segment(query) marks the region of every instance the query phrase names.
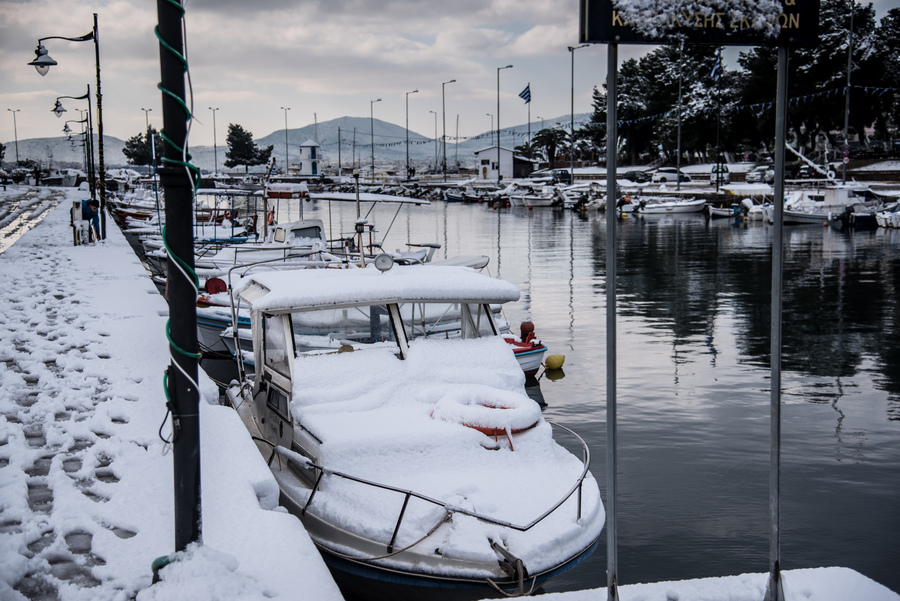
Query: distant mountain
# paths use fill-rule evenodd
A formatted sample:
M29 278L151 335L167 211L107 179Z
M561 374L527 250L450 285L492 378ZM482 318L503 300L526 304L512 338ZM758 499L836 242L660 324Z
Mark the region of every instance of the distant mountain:
M365 166L371 163L372 152L370 131L374 130L374 152L376 164L390 163L401 164L406 161L406 128L381 120L356 117L342 117L335 119L287 131L288 150L292 164L297 161L300 144L313 140L319 142L321 155L326 162L350 165L354 157L360 165ZM65 137L18 140L19 159L31 158L45 163L50 155L56 165L80 167L83 161L83 152L80 146L73 149ZM458 147L448 131L446 147L449 166L457 159L464 166L474 166L474 151L493 145L496 132L487 131L460 141ZM434 164L436 152L439 164L443 146L442 142L409 131L409 152L411 161L418 170ZM204 171L212 171L215 163L222 171L227 147L224 141L216 146L190 146L192 162ZM125 142L112 136L105 136L104 158L107 169L128 166L123 152ZM285 130L281 129L255 140L259 147L273 146L273 155L280 166L284 164ZM503 128L501 143L505 148L520 145L527 139L528 123ZM545 127L559 126L568 129L571 117L565 116L542 120ZM11 141L6 143L6 165L15 161L15 144ZM590 113L575 114L576 128L590 119ZM540 123L532 122L531 128L532 135L541 128ZM340 154L337 146L340 135Z

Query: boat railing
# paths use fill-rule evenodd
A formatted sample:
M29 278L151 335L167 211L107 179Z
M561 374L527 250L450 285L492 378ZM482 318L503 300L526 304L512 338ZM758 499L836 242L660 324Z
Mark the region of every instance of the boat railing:
M585 441L570 428L547 421L550 425L564 430L576 438L582 447L582 472L568 491L555 503L540 515L526 524L517 524L471 510L456 506L415 491L369 480L318 465L306 457L292 450L279 445L273 445L273 453L269 460L270 465L276 454L303 467L318 470L318 475L300 515L304 515L315 497L324 475L337 477L384 490L404 495L404 500L397 519L391 539L387 546L388 553L392 553L398 532L403 520L410 498L415 498L442 508L448 513L464 515L486 523L492 524L522 532L528 531L555 512L576 493L576 520L580 520L582 512L582 496L583 482L589 471L590 463L590 450Z

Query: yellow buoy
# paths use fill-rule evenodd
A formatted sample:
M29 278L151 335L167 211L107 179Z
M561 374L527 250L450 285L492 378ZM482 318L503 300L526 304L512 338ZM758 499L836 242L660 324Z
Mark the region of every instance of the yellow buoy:
M561 354L554 354L547 357L544 365L546 369L560 369L564 364L565 360L565 356Z

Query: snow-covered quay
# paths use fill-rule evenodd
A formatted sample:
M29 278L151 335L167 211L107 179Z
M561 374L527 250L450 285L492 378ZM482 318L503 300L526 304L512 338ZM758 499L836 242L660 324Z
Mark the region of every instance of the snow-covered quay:
M0 601L41 600L255 600L272 599L328 601L342 597L299 521L279 507L276 483L234 412L216 405L217 388L203 378L201 407L203 544L161 571L162 582L152 584L151 563L174 550L172 455L159 435L166 412L162 375L169 362L165 328L167 307L122 234L110 219L107 240L95 246L72 247L67 208L78 196L77 191L41 192L40 210L29 209L40 222L0 255L0 463ZM747 574L726 578L621 586L620 598L630 601L706 600L761 601L767 575ZM841 568L785 571L785 591L789 600L845 600L900 601L900 596L854 571ZM547 600L581 601L607 599L605 589L546 595ZM29 192L25 187L0 192L0 203L11 202ZM605 583L605 574L596 574L597 583Z

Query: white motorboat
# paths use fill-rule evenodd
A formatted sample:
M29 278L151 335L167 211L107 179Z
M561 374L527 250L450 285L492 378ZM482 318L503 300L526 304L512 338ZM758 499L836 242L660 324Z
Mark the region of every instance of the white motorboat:
M691 213L698 213L703 211L707 204L704 199L692 199L686 200L676 197L645 197L638 200L633 198L630 204L633 212L647 215L656 214ZM624 205L620 210L624 211L628 205Z
M407 266L382 273L375 269L268 272L246 277L236 297L250 312L256 374L227 389L226 395L265 456L280 487L284 506L300 518L344 592L374 598L398 598L417 594L422 598L476 599L531 594L543 581L580 563L594 551L606 517L583 440L580 459L555 442L553 433L578 436L543 419L538 405L525 394L525 377L493 321L491 305L518 300L519 292L514 285L459 267ZM423 336L443 314L462 323L460 337Z

